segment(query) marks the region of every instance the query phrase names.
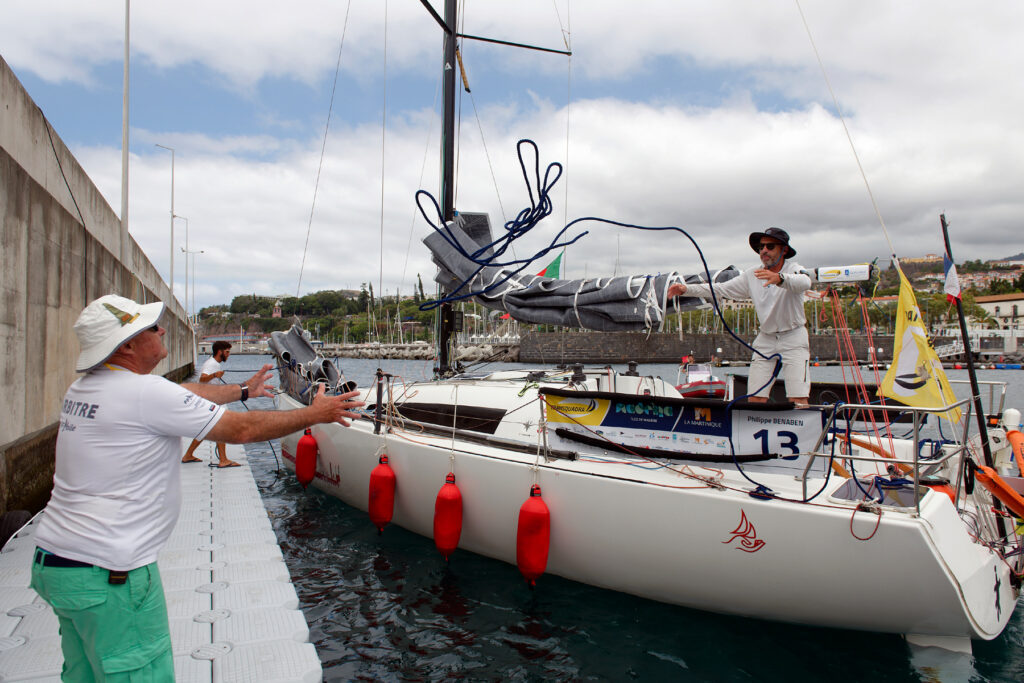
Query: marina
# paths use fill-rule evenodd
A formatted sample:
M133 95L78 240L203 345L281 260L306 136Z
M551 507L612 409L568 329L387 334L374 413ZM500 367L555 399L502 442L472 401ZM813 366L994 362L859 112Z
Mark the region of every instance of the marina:
M243 449L230 445L231 457L243 466L223 469L209 467L205 461L216 462L211 443L205 441L196 452L205 462L181 465L182 509L178 522L158 560L168 606L176 680L185 683L217 683L231 681L314 683L322 678L321 666L314 646L285 562ZM0 555L0 608L3 614L0 637L0 681L59 681L62 663L58 622L51 608L28 587L31 563L36 547L33 538L35 519L5 544Z
M119 41L88 7L40 37L17 12L0 22L0 198L4 251L0 428L0 508L7 529L51 501L0 550L0 680L57 681L65 671L150 671L182 681L448 680L1013 681L1024 679L1024 391L1018 306L1024 304L1024 262L1008 220L1018 200L987 176L1014 177L1013 155L968 133L973 121L923 92L969 92L973 85L919 39L931 17L909 22L879 10L869 51L851 7L748 8L744 18L631 12L629 32L595 6L573 25L567 4L509 9L427 1L356 7L324 7L303 18L262 5L251 20L269 22L259 41L212 16L200 46L189 16L145 5L123 19L123 97L120 184L108 143L91 130L86 90L106 90L110 56L63 55L87 21L110 46ZM154 601L123 608L125 573L100 567L148 567L159 564L171 633ZM240 467L220 469L209 441L192 464L172 462L179 438L215 433L225 441L279 438L229 449ZM942 201L955 207L957 255L1001 259L961 263L987 301L962 291ZM201 377L223 383L196 396L177 388L217 349ZM930 157L935 139L963 139L956 165ZM61 635L47 601L84 619ZM879 226L857 192L845 136ZM330 92L325 126L306 104ZM968 28L963 16L943 8L938 25ZM202 339L202 304L230 300L210 308L211 337ZM129 161L137 200L129 224ZM263 361L279 387L264 392ZM979 26L1014 25L989 13ZM62 48L41 61L39 42Z

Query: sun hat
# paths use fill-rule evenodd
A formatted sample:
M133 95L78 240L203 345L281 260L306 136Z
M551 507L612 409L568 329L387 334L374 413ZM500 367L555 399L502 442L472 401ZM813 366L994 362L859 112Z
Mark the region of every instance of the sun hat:
M777 227L770 227L762 232L755 232L750 234L749 239L750 245L755 252L760 253L760 240L764 237L776 239L786 246L786 250L785 258L791 258L795 256L797 252L789 245L790 237L786 231Z
M76 364L76 370L80 372L89 371L104 362L123 344L142 332L156 324L164 310L164 302L139 304L130 299L111 294L98 298L85 307L73 326L82 349Z

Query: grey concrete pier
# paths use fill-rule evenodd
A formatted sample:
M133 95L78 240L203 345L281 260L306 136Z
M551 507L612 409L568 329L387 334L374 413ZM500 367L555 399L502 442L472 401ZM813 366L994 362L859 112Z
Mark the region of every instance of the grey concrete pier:
M0 57L0 242L3 260L0 270L0 385L4 390L0 398L0 514L17 508L37 512L48 499L60 405L66 389L77 376L74 366L79 347L72 326L85 305L101 295L115 293L143 302L164 301L169 308L162 321L169 355L155 371L179 382L194 371L194 336L181 307L156 269L49 122L4 60Z

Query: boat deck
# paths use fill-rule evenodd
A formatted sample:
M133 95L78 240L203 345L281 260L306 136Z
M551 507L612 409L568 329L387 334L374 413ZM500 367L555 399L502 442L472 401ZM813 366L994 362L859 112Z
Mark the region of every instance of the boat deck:
M158 561L167 600L177 682L214 683L221 681L308 682L322 680L322 669L314 646L308 642L309 631L286 565L242 447L228 445L228 456L243 466L219 470L198 462L181 466L182 506L180 518ZM0 681L58 681L63 661L56 615L29 586L37 517L5 545L0 555ZM206 461L215 460L212 442L204 442L195 453Z

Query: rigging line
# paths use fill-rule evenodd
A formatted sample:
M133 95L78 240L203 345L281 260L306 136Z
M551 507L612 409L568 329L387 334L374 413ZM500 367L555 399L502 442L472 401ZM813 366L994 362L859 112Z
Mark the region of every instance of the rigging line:
M799 0L794 0L809 40L837 113L850 146L856 163L865 185L870 200L880 224L892 254L894 261L896 258L895 251L884 221L864 169L844 116L818 50Z
M568 223L569 189L569 177L568 172L570 167L569 162L572 98L573 64L571 41L571 3L567 2L566 15L566 26L562 25L560 15L558 11L557 0L552 0L568 55L567 70L566 119L565 160L565 166L566 178L564 187L563 214L563 224Z
M501 197L500 190L496 177L486 141L482 124L473 94L469 89L464 70L463 72L463 79L465 92L469 94L474 114L477 124L484 152L494 187L497 200L502 217L503 224L508 221ZM457 50L456 55L459 60L461 69L462 63L461 50ZM515 256L515 250L513 245L512 250L513 256Z
M335 97L338 78L340 71L340 66L347 28L351 0L349 0L343 24L343 31L337 59L335 76L331 94L329 108L322 145L320 158L316 177L309 221L300 269L296 293L296 299L299 295L305 262L307 253L319 184L325 155L325 151Z
M382 284L383 274L384 230L385 190L386 138L387 88L387 61L388 39L388 0L384 1L384 24L383 31L384 37L383 54L382 113L381 164L381 192L379 238L379 270L378 293L381 308L383 309L384 297L384 292ZM382 358L383 350L382 346L378 344L377 348L378 366Z
M403 267L400 288L404 287L405 279L408 269L408 264L411 251L411 245L413 238L416 219L418 210L414 204L412 210L412 214L404 266ZM432 138L433 126L427 126L428 132L418 186L422 187L426 167L430 149L430 142ZM438 100L440 96L441 82L439 77L435 91L435 95L432 107L432 111L436 114ZM414 292L416 287L414 282Z

